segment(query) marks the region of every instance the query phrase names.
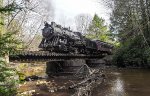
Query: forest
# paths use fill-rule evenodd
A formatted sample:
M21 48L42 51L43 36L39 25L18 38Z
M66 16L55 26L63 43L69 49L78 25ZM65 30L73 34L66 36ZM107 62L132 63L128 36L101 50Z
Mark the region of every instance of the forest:
M113 10L111 18L110 17L112 29L116 34L117 32L117 37L120 44L116 50L114 58L114 62L119 66L130 66L145 67L149 67L149 43L150 45L149 36L149 16L150 12L149 9L149 5L150 1L148 0L125 0L127 1L119 0L114 0Z
M109 20L111 24L106 24L106 20L100 16L96 13L92 16L88 14L81 14L77 15L74 19L76 20L74 22L75 26L71 29L75 29L83 34L87 37L93 39L101 40L109 43L114 46L112 58L113 58L111 62L112 66L123 67L146 68L150 68L150 5L150 0L98 0L98 2L102 2L111 11ZM42 37L40 32L44 22L45 21L51 22L55 16L54 15L55 10L51 1L45 0L44 1L40 0L0 0L0 96L15 96L17 93L17 86L21 81L15 78L18 74L17 70L11 67L8 62L7 58L11 53L15 53L19 50L38 50L38 46ZM68 26L65 21L61 20L61 25ZM66 19L64 16L62 19Z

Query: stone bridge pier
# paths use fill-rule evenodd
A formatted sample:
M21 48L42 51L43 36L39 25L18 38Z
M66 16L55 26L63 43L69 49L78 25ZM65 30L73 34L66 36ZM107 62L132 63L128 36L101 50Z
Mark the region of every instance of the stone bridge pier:
M87 64L89 67L94 68L103 69L101 70L105 69L105 66L106 62L102 59L91 59L93 60L89 59L87 60L83 59L75 59L71 60L57 61L50 61L46 63L46 72L49 76L58 75L71 75L76 73L81 67L82 66L85 64Z
M65 75L65 74L69 75L70 73L70 75L76 73L79 68L83 65L86 64L86 60L82 59L75 59L71 60L59 61L51 61L46 63L46 72L49 76L56 75L61 75L59 74L63 75L61 74Z

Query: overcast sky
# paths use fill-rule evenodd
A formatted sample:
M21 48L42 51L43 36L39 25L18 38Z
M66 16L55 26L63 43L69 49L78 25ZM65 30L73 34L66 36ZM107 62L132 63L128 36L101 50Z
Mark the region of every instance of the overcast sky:
M73 27L74 25L74 20L75 16L76 16L83 13L87 14L91 14L89 15L94 16L95 13L98 14L98 15L106 20L106 23L109 23L109 16L110 10L108 10L102 2L100 3L99 4L100 0L53 0L54 12L55 18L54 16L54 21L58 23L63 24L67 26L71 25L69 26Z

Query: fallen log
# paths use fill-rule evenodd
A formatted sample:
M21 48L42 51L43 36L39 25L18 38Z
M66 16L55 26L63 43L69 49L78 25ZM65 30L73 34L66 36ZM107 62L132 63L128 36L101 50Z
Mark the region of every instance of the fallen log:
M75 75L76 76L80 76L84 78L81 82L74 84L68 87L70 88L67 89L74 89L76 90L75 94L71 95L74 96L91 96L91 93L93 89L94 88L98 85L104 82L106 78L105 78L106 76L99 71L101 70L95 70L95 69L93 70L89 67L87 65L83 65L77 72Z

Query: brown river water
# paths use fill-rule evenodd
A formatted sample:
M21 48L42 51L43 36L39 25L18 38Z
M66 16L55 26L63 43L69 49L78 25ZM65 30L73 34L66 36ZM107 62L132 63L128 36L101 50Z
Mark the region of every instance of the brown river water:
M96 88L96 89L93 96L150 96L150 70L142 69L144 70L140 69L117 69L112 70L108 70L106 71L107 77L107 79L105 83L99 86L99 88Z
M105 82L99 85L95 88L94 89L92 93L92 96L150 96L150 70L144 69L108 69L103 72L105 73L107 77ZM36 85L34 85L36 81L31 81L32 83L29 82L25 84L26 87L23 86L19 88L22 89L38 90L38 95L33 95L36 96L71 96L73 92L72 90L70 93L70 90L62 90L59 92L55 92L51 93L48 91L44 91L47 89L41 90L39 90ZM56 87L59 86L64 86L66 83L66 86L68 86L72 84L69 80L64 79L60 78L55 78L57 79L48 79L45 81L53 81L53 82ZM77 82L75 81L71 80L73 81L71 82Z

